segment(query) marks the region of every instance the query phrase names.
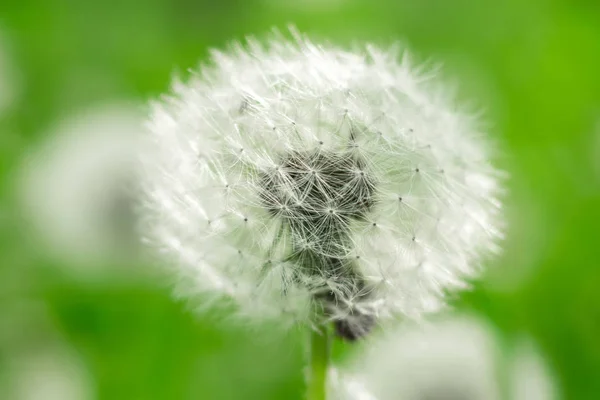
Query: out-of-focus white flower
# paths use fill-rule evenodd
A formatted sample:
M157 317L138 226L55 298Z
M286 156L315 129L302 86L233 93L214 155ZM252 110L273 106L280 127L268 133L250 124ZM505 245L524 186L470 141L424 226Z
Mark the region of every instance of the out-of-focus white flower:
M1 308L4 325L0 337L0 350L2 354L2 368L0 368L0 391L2 399L19 400L91 400L95 398L93 379L84 361L76 351L66 343L53 325L45 307L40 303L27 300L23 300Z
M371 393L362 380L349 374L341 374L335 367L330 367L328 373L329 393L328 398L335 400L377 400L377 398Z
M404 328L397 332L392 332L372 345L354 364L352 371L354 383L362 382L366 391L379 400L390 399L473 399L499 400L499 390L495 372L495 354L498 350L493 333L488 327L469 320L443 322L431 326Z
M523 339L516 347L508 366L510 373L509 377L510 381L509 398L517 400L554 400L558 398L555 381L553 375L541 354L536 349L534 345L530 340Z
M55 347L33 354L29 354L14 360L10 367L10 378L13 386L10 399L17 400L86 400L94 398L93 391L89 376L78 357L66 348Z
M130 254L136 243L133 219L131 181L135 143L142 128L142 122L132 106L114 104L110 106L95 108L67 119L49 132L46 139L27 156L18 182L20 186L20 198L25 218L29 221L49 251L62 261L75 265L93 265L98 262L115 261Z
M502 232L499 220L499 172L490 165L491 146L473 115L461 111L437 85L432 74L413 66L407 53L398 48L383 50L369 44L352 53L331 45L318 46L296 32L294 42L277 33L265 46L249 39L247 45L235 44L229 52L212 52L212 64L203 66L187 84L174 83L173 93L154 105L150 125L152 144L141 156L145 199L142 211L146 241L174 265L181 282L179 293L185 296L204 294L234 299L244 317L280 318L290 321L315 321L317 314L335 322L338 335L351 339L365 335L376 319L399 315L417 317L445 306L444 291L465 288L465 279L478 272L482 256L498 250L496 243Z
M505 356L497 333L491 327L476 319L455 317L426 326L408 326L391 332L371 343L364 353L358 355L350 367L342 371L332 370L330 377L331 397L337 400L416 400L435 399L492 400L505 398L502 393L510 393L509 398L515 400L552 400L555 394L553 381L540 356L531 346L524 347L520 346Z

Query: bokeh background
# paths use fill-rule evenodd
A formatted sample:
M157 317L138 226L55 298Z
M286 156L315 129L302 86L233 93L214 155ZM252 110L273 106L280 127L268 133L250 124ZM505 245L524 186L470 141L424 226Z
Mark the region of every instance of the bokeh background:
M248 329L215 313L197 317L189 304L172 300L169 285L138 258L127 237L128 212L108 201L97 200L113 185L103 178L102 159L112 166L128 163L122 151L135 139L135 120L148 100L167 90L174 74L183 76L208 56L208 49L251 34L262 36L274 26L285 28L290 22L313 36L346 45L366 40L386 45L399 40L409 45L419 60L443 62L445 75L460 88L459 96L484 109L490 132L502 147L498 164L510 172L506 209L509 226L504 254L492 263L474 289L452 301L455 308L479 314L496 326L506 340L525 335L534 339L554 373L563 399L599 399L600 389L600 3L596 0L218 0L1 0L0 9L0 399L40 399L302 399L304 331L293 331L284 335L267 326ZM107 219L116 217L125 226L115 232ZM339 345L335 357L342 358L353 350ZM95 200L99 209L77 206Z

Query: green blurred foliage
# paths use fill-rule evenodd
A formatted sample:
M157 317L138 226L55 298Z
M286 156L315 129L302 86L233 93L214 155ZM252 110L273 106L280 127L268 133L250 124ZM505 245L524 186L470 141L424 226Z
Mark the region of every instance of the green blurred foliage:
M48 306L52 320L87 363L94 378L99 399L294 399L302 398L303 331L282 335L268 327L249 328L223 322L220 315L197 317L182 303L173 301L168 288L151 279L108 279L90 283L74 279L36 251L16 219L11 173L28 147L43 139L44 132L52 123L91 105L124 99L138 104L167 90L173 73L183 75L207 56L209 47L220 47L247 34L264 35L274 26L284 28L290 22L314 36L346 44L365 39L385 44L400 40L413 48L419 60L428 57L446 64L445 73L459 84L461 96L484 107L493 133L503 148L499 164L509 171L507 210L510 226L504 255L489 267L490 272L469 292L454 301L458 309L475 310L490 319L508 338L526 333L533 336L547 355L566 399L600 399L600 237L600 176L594 166L600 153L597 124L600 119L600 2L593 0L481 0L422 0L332 0L287 2L274 0L118 0L3 0L0 6L0 28L10 40L12 55L24 82L20 97L1 121L0 178L0 289L1 331L18 329L7 315L16 303L35 300Z

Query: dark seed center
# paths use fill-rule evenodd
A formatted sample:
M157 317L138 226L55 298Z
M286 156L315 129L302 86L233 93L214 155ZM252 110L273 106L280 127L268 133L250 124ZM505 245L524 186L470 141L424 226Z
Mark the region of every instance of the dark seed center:
M297 220L311 220L323 218L323 214L336 214L342 219L363 217L373 208L375 181L371 175L366 169L366 164L362 158L349 152L336 153L321 151L315 152L294 152L284 157L278 167L263 173L261 177L260 185L262 189L261 196L263 204L272 214L277 215L283 206L287 206L291 211L286 218Z
M319 150L312 152L293 152L282 157L278 166L262 173L260 180L260 197L263 205L273 217L281 218L290 230L292 241L292 254L288 259L296 264L301 272L308 275L318 275L336 282L343 290L345 297L363 297L367 295L366 284L357 267L358 257L348 257L352 244L349 228L350 221L364 219L374 206L375 180L361 157L347 151L337 153ZM336 334L348 340L355 340L369 332L375 322L373 316L360 314L357 310L347 309L348 318L336 321ZM336 294L327 287L310 287L326 311L342 304Z

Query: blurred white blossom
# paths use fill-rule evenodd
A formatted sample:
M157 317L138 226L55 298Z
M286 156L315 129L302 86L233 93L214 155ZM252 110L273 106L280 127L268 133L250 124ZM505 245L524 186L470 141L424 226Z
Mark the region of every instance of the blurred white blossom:
M385 336L376 339L343 370L332 369L330 379L331 398L338 400L428 400L436 399L489 400L508 398L512 400L552 400L556 394L553 379L542 359L531 343L518 345L512 352L503 349L498 333L479 319L464 317L452 317L427 326L406 326L387 332ZM503 393L511 394L507 398Z
M34 354L30 354L14 360L10 366L11 370L11 378L13 386L11 400L85 400L94 398L89 376L83 367L79 359L67 349L57 346Z
M150 123L151 143L141 156L145 199L142 210L144 239L176 267L180 296L206 295L233 299L243 316L306 322L321 314L335 322L338 335L351 339L363 336L377 319L400 315L415 318L445 306L444 291L465 288L465 280L478 272L483 256L498 251L497 240L503 235L499 215L500 173L490 163L493 148L474 115L462 111L434 79L436 74L412 64L408 53L399 47L381 49L369 44L350 52L332 45L316 45L295 31L292 42L277 33L264 45L250 39L246 45L235 43L228 52L213 51L211 63L203 66L187 83L175 83L171 94L154 104Z
M2 399L19 400L91 400L95 399L93 378L82 357L62 337L52 322L48 311L44 305L36 301L20 299L22 300L0 307L5 325L0 335L0 351L2 355L2 364L0 368L0 392Z
M134 148L142 128L142 122L133 106L115 104L96 108L70 117L48 132L43 141L28 153L19 177L19 193L24 216L31 225L48 252L73 265L92 265L99 261L113 261L126 256L135 244L131 182Z
M521 339L514 351L509 365L510 371L509 379L510 381L510 390L509 388L510 399L521 400L553 400L558 399L555 380L556 380L541 354L537 350L534 344L529 339Z

